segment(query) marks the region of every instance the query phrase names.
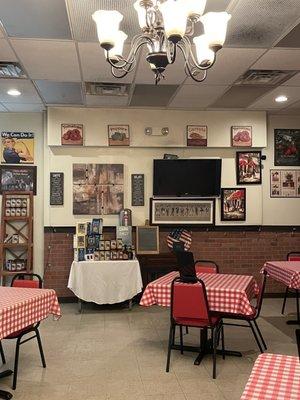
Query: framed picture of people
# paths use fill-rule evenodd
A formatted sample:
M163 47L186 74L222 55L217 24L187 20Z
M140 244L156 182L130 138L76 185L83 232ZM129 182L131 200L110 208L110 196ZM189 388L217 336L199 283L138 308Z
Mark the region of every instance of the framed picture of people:
M34 164L34 133L30 132L11 132L5 131L1 133L1 164Z
M36 174L36 166L29 166L25 165L21 166L11 165L0 165L0 195L4 192L11 191L18 192L16 191L25 192L33 192L34 196L36 193L36 183L37 179Z
M236 166L237 184L262 184L262 168L261 155L261 151L240 151L236 153Z
M221 188L221 221L246 221L246 188Z

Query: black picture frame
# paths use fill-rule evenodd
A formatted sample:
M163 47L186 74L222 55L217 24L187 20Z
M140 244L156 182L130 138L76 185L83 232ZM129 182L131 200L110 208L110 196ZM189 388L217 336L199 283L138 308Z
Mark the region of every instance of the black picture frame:
M33 192L34 195L36 195L37 185L37 166L21 165L12 165L2 164L0 167L0 193L13 191L14 192Z
M237 185L256 185L262 183L262 151L237 151L236 154L236 175ZM257 177L256 175L260 175Z
M144 195L144 185L145 187L144 180L144 174L132 174L131 177L131 205L134 206L144 206L145 202Z
M221 188L221 221L231 222L232 221L246 221L246 188L234 187L236 188ZM228 203L227 192L231 192L230 196L233 196L230 200L232 204ZM242 210L240 217L236 212L239 211L239 205ZM243 197L239 194L243 191ZM228 209L226 212L226 204ZM242 199L242 202L238 201ZM231 211L229 210L231 206Z
M150 224L153 225L174 227L175 226L215 226L215 198L188 199L178 198L166 199L150 198ZM157 205L159 206L165 215L158 215ZM201 210L203 206L203 212ZM198 214L202 212L202 215Z
M64 203L64 173L62 172L50 172L50 205L63 205Z
M300 129L274 129L274 166L300 166Z

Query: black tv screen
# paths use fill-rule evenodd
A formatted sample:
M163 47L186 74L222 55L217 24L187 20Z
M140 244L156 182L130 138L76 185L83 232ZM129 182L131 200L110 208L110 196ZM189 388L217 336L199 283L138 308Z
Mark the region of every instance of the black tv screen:
M216 197L220 196L221 178L221 169L222 159L177 159L175 160L154 160L153 191L153 196L184 197Z

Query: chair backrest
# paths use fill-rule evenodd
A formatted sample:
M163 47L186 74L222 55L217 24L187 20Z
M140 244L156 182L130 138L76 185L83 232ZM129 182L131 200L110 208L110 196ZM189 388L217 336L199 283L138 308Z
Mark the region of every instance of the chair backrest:
M300 251L298 252L292 252L288 253L287 258L288 261L300 261Z
M188 277L195 277L196 279L196 272L195 270L193 253L192 252L184 251L178 251L180 252L175 252L175 253L177 260L177 265L180 275L181 278Z
M262 280L260 286L259 293L257 298L257 302L256 309L257 309L256 318L259 317L262 305L265 290L266 282L267 272L263 272Z
M195 265L196 273L200 272L205 273L213 273L211 274L219 273L219 269L218 265L214 261L204 260L197 260L195 263Z
M209 325L211 322L209 307L207 297L205 285L202 280L197 278L196 283L183 283L180 277L178 277L173 280L171 290L171 319L183 318L188 319L200 319L207 322Z
M28 273L19 273L21 274L16 274L13 278L11 283L11 287L34 288L41 288L43 287L43 283L42 279L38 274Z
M300 361L300 329L296 329L295 331L297 344L298 349L298 353L299 359Z

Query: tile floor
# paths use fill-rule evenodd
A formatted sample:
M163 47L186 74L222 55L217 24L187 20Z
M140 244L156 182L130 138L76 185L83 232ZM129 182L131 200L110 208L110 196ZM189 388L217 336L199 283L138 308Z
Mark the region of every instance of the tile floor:
M57 322L50 317L40 325L47 365L46 370L41 367L37 346L34 340L25 344L21 350L17 390L13 392L15 400L54 400L58 399L73 400L193 400L232 400L239 399L258 353L250 329L226 327L225 332L226 347L243 351L243 358L227 357L224 362L219 356L217 362L217 380L212 379L212 359L207 355L200 366L193 366L194 353L179 354L176 350L172 352L170 373L165 373L166 352L169 321L169 310L157 307L144 308L136 305L132 311L125 309L101 309L87 304L82 315L77 312L77 304L62 304L63 317ZM287 326L284 322L292 316L280 316L281 299L265 299L259 323L268 345L268 352L296 355L294 332L295 327ZM13 366L14 345L13 341L3 341L8 366ZM185 343L196 344L199 336L198 330L190 330L189 335L185 336ZM0 387L10 391L11 377L1 380ZM289 299L288 312L293 311L294 301Z

